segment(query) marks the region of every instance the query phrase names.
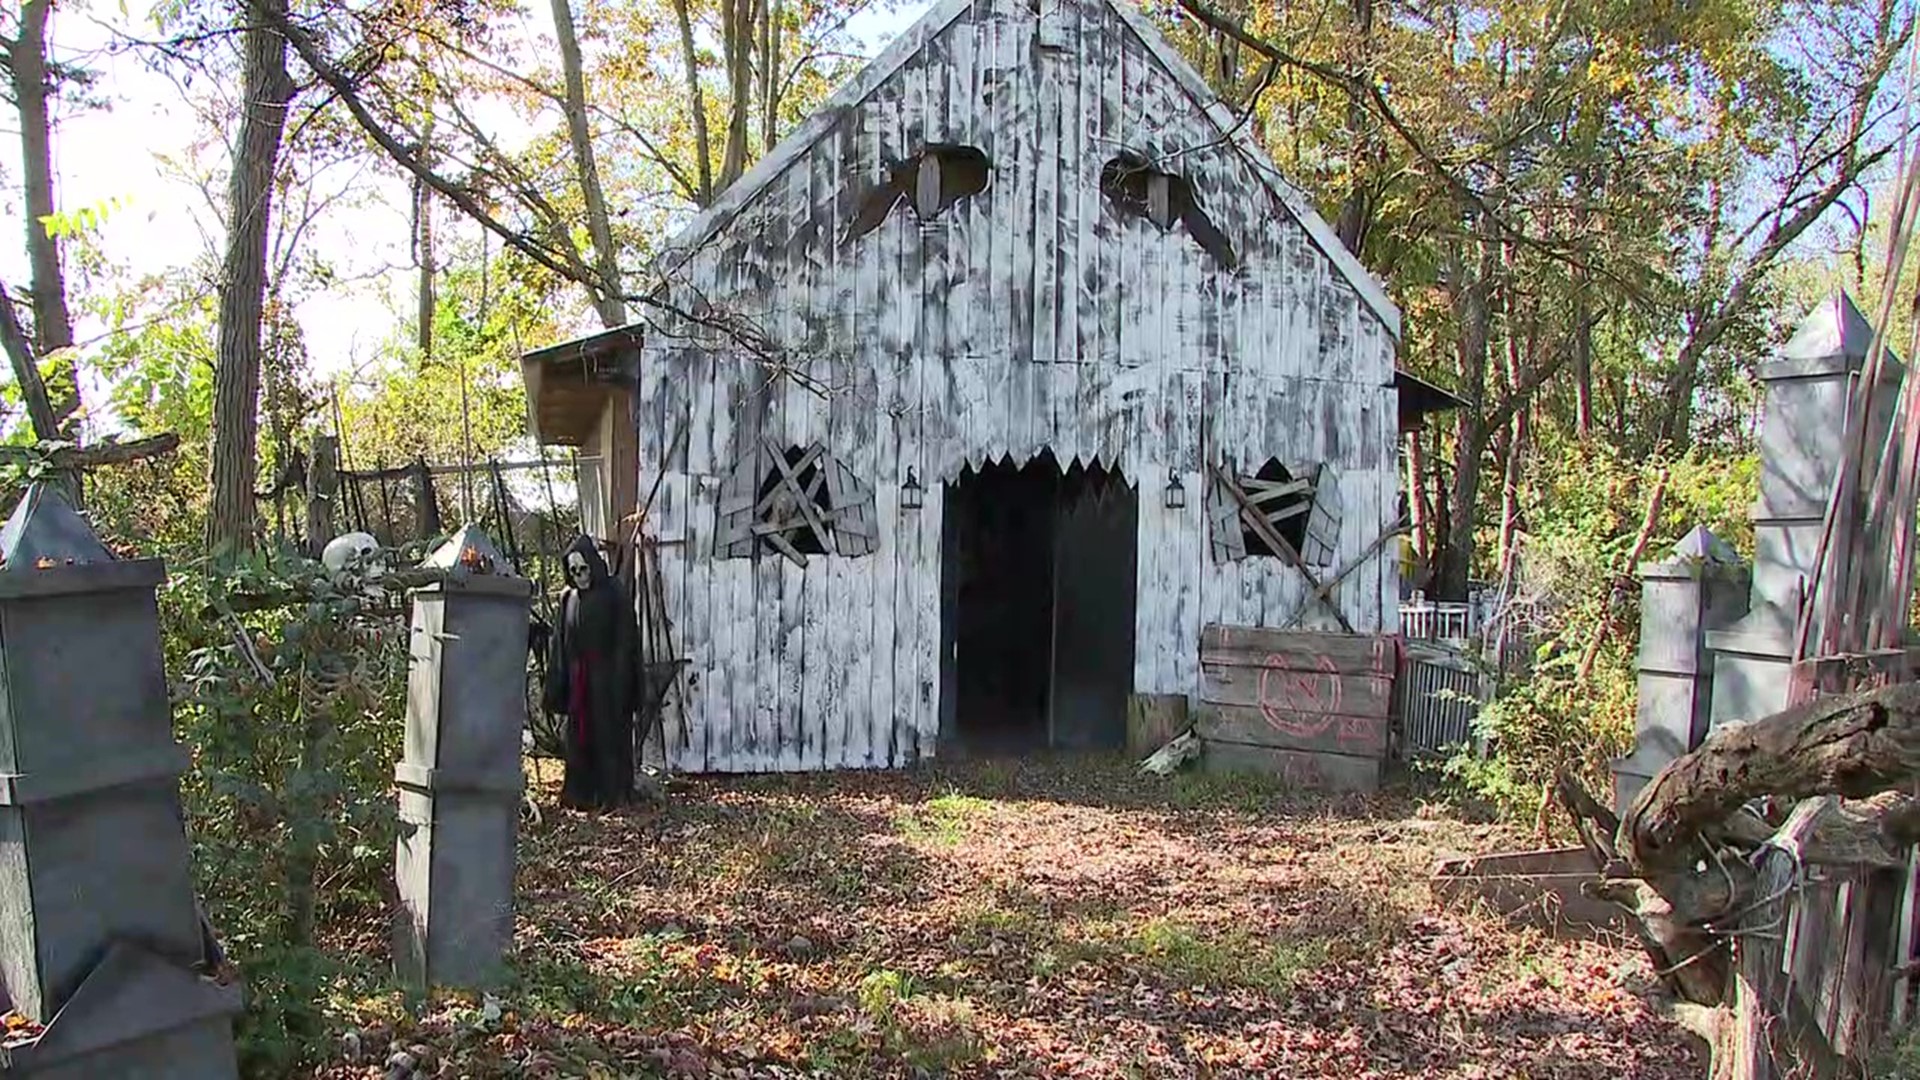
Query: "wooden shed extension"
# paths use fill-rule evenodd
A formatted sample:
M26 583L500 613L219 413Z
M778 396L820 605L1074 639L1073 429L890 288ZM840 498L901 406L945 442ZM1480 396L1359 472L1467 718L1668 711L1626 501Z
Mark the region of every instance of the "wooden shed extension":
M574 447L580 451L580 500L583 530L599 539L620 542L619 521L634 512L638 478L637 435L632 422L632 405L644 336L637 325L607 330L526 353L521 360L530 429L540 444Z

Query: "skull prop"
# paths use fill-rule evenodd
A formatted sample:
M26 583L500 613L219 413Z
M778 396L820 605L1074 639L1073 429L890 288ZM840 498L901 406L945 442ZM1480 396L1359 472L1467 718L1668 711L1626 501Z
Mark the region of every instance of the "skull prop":
M366 576L375 576L383 570L376 538L366 532L352 532L341 535L329 542L322 551L321 562L334 577L350 572Z
M574 588L583 591L590 590L592 583L592 571L585 556L577 551L569 551L565 557L565 565L568 578Z

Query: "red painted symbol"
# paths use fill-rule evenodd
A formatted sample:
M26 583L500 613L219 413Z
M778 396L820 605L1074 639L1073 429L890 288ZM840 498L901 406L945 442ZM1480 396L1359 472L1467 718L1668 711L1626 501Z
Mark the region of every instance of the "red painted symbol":
M1261 672L1258 704L1263 717L1277 732L1301 739L1310 739L1326 734L1339 718L1341 687L1338 669L1327 656L1316 657L1313 665L1320 670L1291 670L1284 667L1284 658L1276 653L1268 657Z

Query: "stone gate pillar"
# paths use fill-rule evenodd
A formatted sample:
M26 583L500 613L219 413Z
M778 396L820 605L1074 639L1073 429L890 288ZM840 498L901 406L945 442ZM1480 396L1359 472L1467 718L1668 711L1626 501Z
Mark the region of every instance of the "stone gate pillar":
M401 906L396 933L396 966L401 976L418 985L481 986L498 977L512 938L517 829L522 786L521 754L526 712L526 677L531 583L518 576L483 531L469 525L429 557L424 565L447 571L447 580L414 592L404 755L396 769L402 832L397 854L396 874Z
M1708 635L1715 657L1715 685L1711 716L1712 725L1763 717L1786 707L1796 624L1808 585L1817 575L1818 546L1827 502L1835 482L1845 440L1841 418L1846 416L1851 387L1860 374L1872 336L1871 324L1843 292L1822 303L1803 320L1777 359L1761 367L1764 399L1758 503L1749 511L1756 535L1749 613L1732 626ZM1891 422L1902 365L1889 356L1874 415L1868 418L1868 445L1879 447Z
M165 578L160 560L115 561L57 491L35 483L0 532L0 976L9 1006L45 1028L38 1036L0 1051L0 1070L38 1078L129 1076L176 1078L236 1076L230 1019L241 1006L239 987L221 985L194 970L206 960L177 785L190 760L173 738L154 588Z
M1708 729L1713 688L1713 657L1707 645L1707 634L1733 623L1746 613L1749 583L1747 568L1733 549L1701 525L1676 544L1667 560L1641 565L1642 621L1638 657L1638 715L1633 753L1613 763L1615 805L1622 814L1643 786L1667 763L1698 745Z

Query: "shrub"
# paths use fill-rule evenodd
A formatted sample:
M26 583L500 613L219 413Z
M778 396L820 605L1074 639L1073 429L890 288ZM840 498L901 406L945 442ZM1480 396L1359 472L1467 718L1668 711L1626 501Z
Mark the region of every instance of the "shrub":
M389 778L399 751L407 665L407 630L398 615L366 602L352 581L337 587L316 562L278 551L227 567L202 561L175 566L161 604L170 673L175 676L175 726L195 763L182 787L198 882L209 913L248 984L248 1011L237 1030L244 1064L250 1072L281 1071L312 1058L320 1034L322 1001L343 981L374 977L355 957L385 955L369 943L386 939L396 823Z

